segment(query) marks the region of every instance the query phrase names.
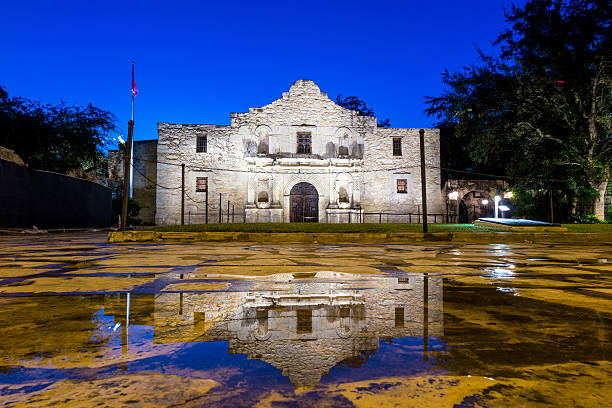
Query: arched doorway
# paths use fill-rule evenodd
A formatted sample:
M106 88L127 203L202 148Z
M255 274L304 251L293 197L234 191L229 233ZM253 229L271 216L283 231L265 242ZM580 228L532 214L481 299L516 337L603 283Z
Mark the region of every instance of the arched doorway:
M290 222L318 222L318 193L316 189L312 184L306 182L302 182L295 185L290 192Z

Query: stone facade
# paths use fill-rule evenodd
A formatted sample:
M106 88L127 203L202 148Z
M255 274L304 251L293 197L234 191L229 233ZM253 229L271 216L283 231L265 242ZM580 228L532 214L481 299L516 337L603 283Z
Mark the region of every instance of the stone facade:
M157 169L145 169L146 178L156 180L155 224L177 224L181 223L182 165L185 164L185 223L211 223L231 221L238 222L288 222L292 220L327 222L375 222L367 218L368 213L421 213L421 198L419 129L377 128L375 117L367 117L337 105L310 80L298 80L280 98L261 108L250 108L248 112L231 114L229 126L158 123ZM428 197L428 210L430 214L442 212L438 129L425 129ZM295 189L298 184L308 187L315 195L298 197ZM197 191L198 177L201 185L206 184L207 191ZM402 185L403 192L398 192L398 182ZM135 162L140 159L135 151Z

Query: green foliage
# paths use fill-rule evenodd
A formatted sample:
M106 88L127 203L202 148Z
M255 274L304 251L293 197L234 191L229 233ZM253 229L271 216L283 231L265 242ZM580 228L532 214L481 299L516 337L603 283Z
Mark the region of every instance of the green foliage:
M572 221L577 224L605 224L608 222L600 220L595 214L574 214L572 217Z
M58 105L44 105L39 102L19 97L10 97L4 88L0 87L0 145L14 150L32 168L65 173L70 170L80 169L89 172L99 169L100 160L104 155L102 150L106 146L115 127L115 115L89 104L85 107L68 105L62 102Z
M548 222L550 221L550 213L551 191L543 189L534 190L525 188L518 184L513 190L512 206L513 216L523 218ZM560 190L552 190L552 197L554 221L555 223L572 221L569 217L571 206L571 197Z
M136 218L139 213L140 207L136 200L130 198L128 201L128 206L127 210L128 220L127 225L140 225L141 220ZM117 224L119 222L119 218L121 214L122 208L123 196L116 196L112 201L112 214L113 224Z
M340 93L336 99L336 103L344 108L357 111L361 116L367 116L374 117L375 115L373 110L368 107L365 102L360 99L356 96L349 96L343 97ZM377 127L387 128L391 127L389 118L385 119L377 119Z
M510 176L513 184L524 192L531 191L531 203L525 198L522 211L540 219L546 217L545 195L552 189L561 219L566 219L574 208L589 207L600 196L612 170L612 100L611 96L612 82L610 28L611 7L609 2L594 0L528 0L524 7L514 6L505 15L510 28L501 34L495 43L501 50L501 58L488 57L479 51L482 63L453 73L443 72L442 79L447 89L441 96L426 97L427 113L438 118L443 140L454 145L442 150L442 163L464 166L471 161L474 167L491 173ZM445 150L454 151L459 158L452 161Z

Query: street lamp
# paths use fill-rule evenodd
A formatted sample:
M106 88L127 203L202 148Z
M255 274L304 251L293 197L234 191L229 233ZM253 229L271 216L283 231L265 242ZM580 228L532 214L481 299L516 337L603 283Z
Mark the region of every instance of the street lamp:
M513 198L513 192L511 191L505 191L503 195L504 199L508 199L509 200Z
M495 219L499 218L498 216L499 204L500 200L501 202L501 198L500 196L496 196L494 197L495 207L495 212L494 217Z
M480 203L481 204L479 207L479 214L482 214L482 206L486 207L485 208L485 217L488 217L489 212L488 209L489 200L487 199L482 199Z
M458 221L458 216L459 210L458 197L459 193L456 191L454 191L448 194L448 198L451 200L455 200L456 202L456 209L457 223Z

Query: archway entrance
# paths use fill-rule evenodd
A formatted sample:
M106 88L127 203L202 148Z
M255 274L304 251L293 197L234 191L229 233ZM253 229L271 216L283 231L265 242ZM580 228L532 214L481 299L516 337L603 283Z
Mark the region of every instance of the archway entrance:
M295 185L290 192L290 222L318 222L318 193L316 189L311 183L302 182Z

